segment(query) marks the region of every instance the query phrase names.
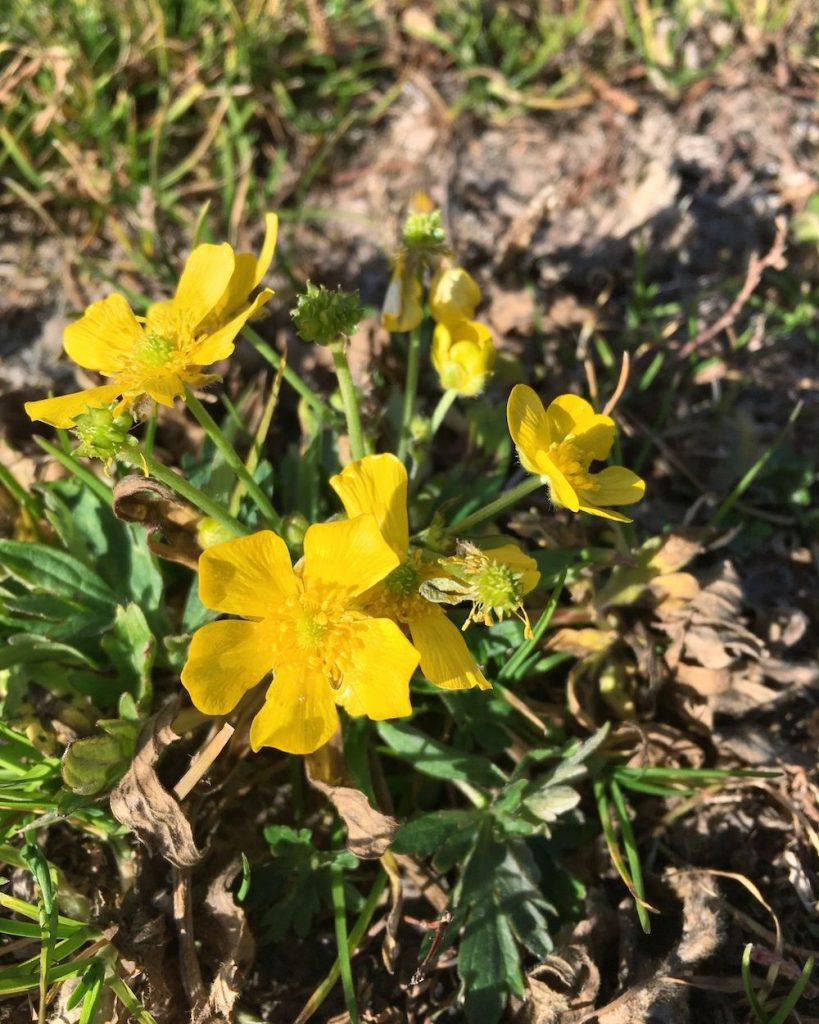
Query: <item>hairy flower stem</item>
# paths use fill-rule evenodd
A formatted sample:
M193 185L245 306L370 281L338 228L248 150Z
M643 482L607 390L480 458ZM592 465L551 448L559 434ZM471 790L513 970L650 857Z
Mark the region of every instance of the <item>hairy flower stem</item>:
M351 374L345 351L346 339L342 337L335 341L330 346L333 357L346 419L350 443L350 448L353 460L361 459L366 454L361 423L357 392Z
M409 336L402 420L397 453L397 457L402 461L406 462L409 447L410 435L410 425L414 415L420 368L420 358L422 337L420 324L410 332Z
M187 386L185 392L186 404L231 469L241 481L269 527L278 532L281 527L281 519L269 500L247 469L244 463L211 416Z
M505 492L493 501L453 524L445 528L444 532L448 534L462 534L477 525L496 516L509 507L515 504L522 498L544 485L545 481L541 476L535 475L528 477L516 486Z
M136 449L123 449L117 457L132 467L141 471L167 486L216 521L235 536L244 536L249 532L241 523L227 512L222 505L192 485L179 474Z
M333 423L338 417L337 412L319 398L289 365L285 364L282 372L285 380L312 408L316 415L326 423ZM243 329L243 334L260 355L278 371L282 365L284 359L251 327L246 325Z
M448 412L458 396L458 392L453 389L448 389L443 393L436 406L433 412L430 423L430 440L433 438L444 421Z

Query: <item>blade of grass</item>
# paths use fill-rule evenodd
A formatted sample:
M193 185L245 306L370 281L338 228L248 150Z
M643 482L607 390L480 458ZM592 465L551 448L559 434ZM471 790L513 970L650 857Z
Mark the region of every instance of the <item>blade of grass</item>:
M559 576L545 608L533 630L531 639L524 642L498 673L498 680L514 679L519 677L519 669L534 650L549 625L554 614L568 573L568 569L564 569Z

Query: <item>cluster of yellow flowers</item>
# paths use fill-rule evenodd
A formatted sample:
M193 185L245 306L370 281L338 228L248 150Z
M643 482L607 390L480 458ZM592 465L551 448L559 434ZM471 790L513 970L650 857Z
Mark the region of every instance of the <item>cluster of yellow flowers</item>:
M326 743L338 726L337 705L351 714L386 719L410 714L409 682L417 667L433 685L446 689L490 686L442 604L470 603L466 626L517 615L531 636L522 600L540 581L536 561L502 537L490 544L451 540L444 552L412 541L409 528L407 471L401 459L389 453L360 457L329 480L348 518L310 526L303 537L303 555L293 566L286 542L270 529L210 546L199 559L199 588L203 604L226 617L196 630L181 678L197 708L207 714L225 715L272 672L272 678L251 729L252 747L270 746L305 755ZM250 300L272 261L278 220L269 214L261 255L236 254L229 245L198 245L187 260L173 299L152 305L144 318L135 316L124 297L116 294L93 304L65 333L65 352L81 366L97 371L112 381L75 394L26 404L30 417L60 427L92 429L104 412L120 444L125 414L139 418L147 401L169 405L187 389L219 380L205 368L231 354L238 331L274 294L266 287ZM628 518L611 507L641 500L644 481L622 466L590 473L591 462L607 459L615 437L615 423L577 395L563 394L545 408L532 388L517 384L507 402L508 425L522 465L533 477L444 533L449 536L491 518L538 485L548 486L554 504L628 523ZM482 296L468 272L439 258L427 297L435 325L431 356L445 389L467 396L480 393L493 366L495 351L489 330L472 318ZM391 331L413 329L423 316L420 276L399 257L383 319Z

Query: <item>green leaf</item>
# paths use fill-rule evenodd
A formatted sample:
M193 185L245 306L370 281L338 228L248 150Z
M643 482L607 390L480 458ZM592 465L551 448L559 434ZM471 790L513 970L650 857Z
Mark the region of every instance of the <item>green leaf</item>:
M391 751L411 763L416 770L436 778L465 782L475 786L493 787L503 783L507 778L502 771L485 758L455 749L428 737L413 727L402 723L377 722L378 732Z
M69 554L40 544L3 540L0 544L0 567L36 593L45 593L68 599L78 606L103 609L116 604L116 598L109 586L95 573Z
M4 648L0 649L0 670L9 667L42 662L58 661L62 663L84 665L92 668L97 667L85 654L73 647L33 633L21 633L8 637Z
M412 853L432 857L435 869L444 874L456 864L464 861L478 838L480 822L485 812L474 810L446 810L423 815L401 826L390 847L395 853Z
M134 602L124 606L117 606L113 630L102 639L101 644L119 673L119 689L126 690L133 695L138 703L147 703L151 692L150 675L155 653L156 643L142 610Z

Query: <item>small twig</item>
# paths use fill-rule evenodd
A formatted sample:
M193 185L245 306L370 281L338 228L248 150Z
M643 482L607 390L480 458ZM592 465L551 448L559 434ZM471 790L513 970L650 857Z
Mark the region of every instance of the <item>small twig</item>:
M430 927L436 930L432 942L424 958L410 979L410 986L416 986L422 984L426 977L431 964L435 962L442 941L447 927L452 922L452 915L451 911L445 911L437 922L433 923Z
M204 997L205 989L195 945L191 893L191 869L174 866L172 871L173 885L173 913L179 941L180 953L180 971L183 988L191 1006L198 1004Z
M234 727L228 723L224 723L221 729L204 747L195 758L187 771L177 783L174 788L174 793L178 800L183 800L198 783L212 765L234 733Z
M770 266L780 270L785 266L784 255L787 227L787 222L783 215L775 218L776 234L773 244L767 254L761 257L755 253L751 256L744 284L727 311L709 327L702 330L679 350L678 357L683 359L724 330L732 326L737 317L753 293L760 281L764 270Z
M630 356L628 351L624 351L622 360L620 373L618 381L614 391L606 403L602 411L603 415L610 416L623 394L628 382L630 371Z

